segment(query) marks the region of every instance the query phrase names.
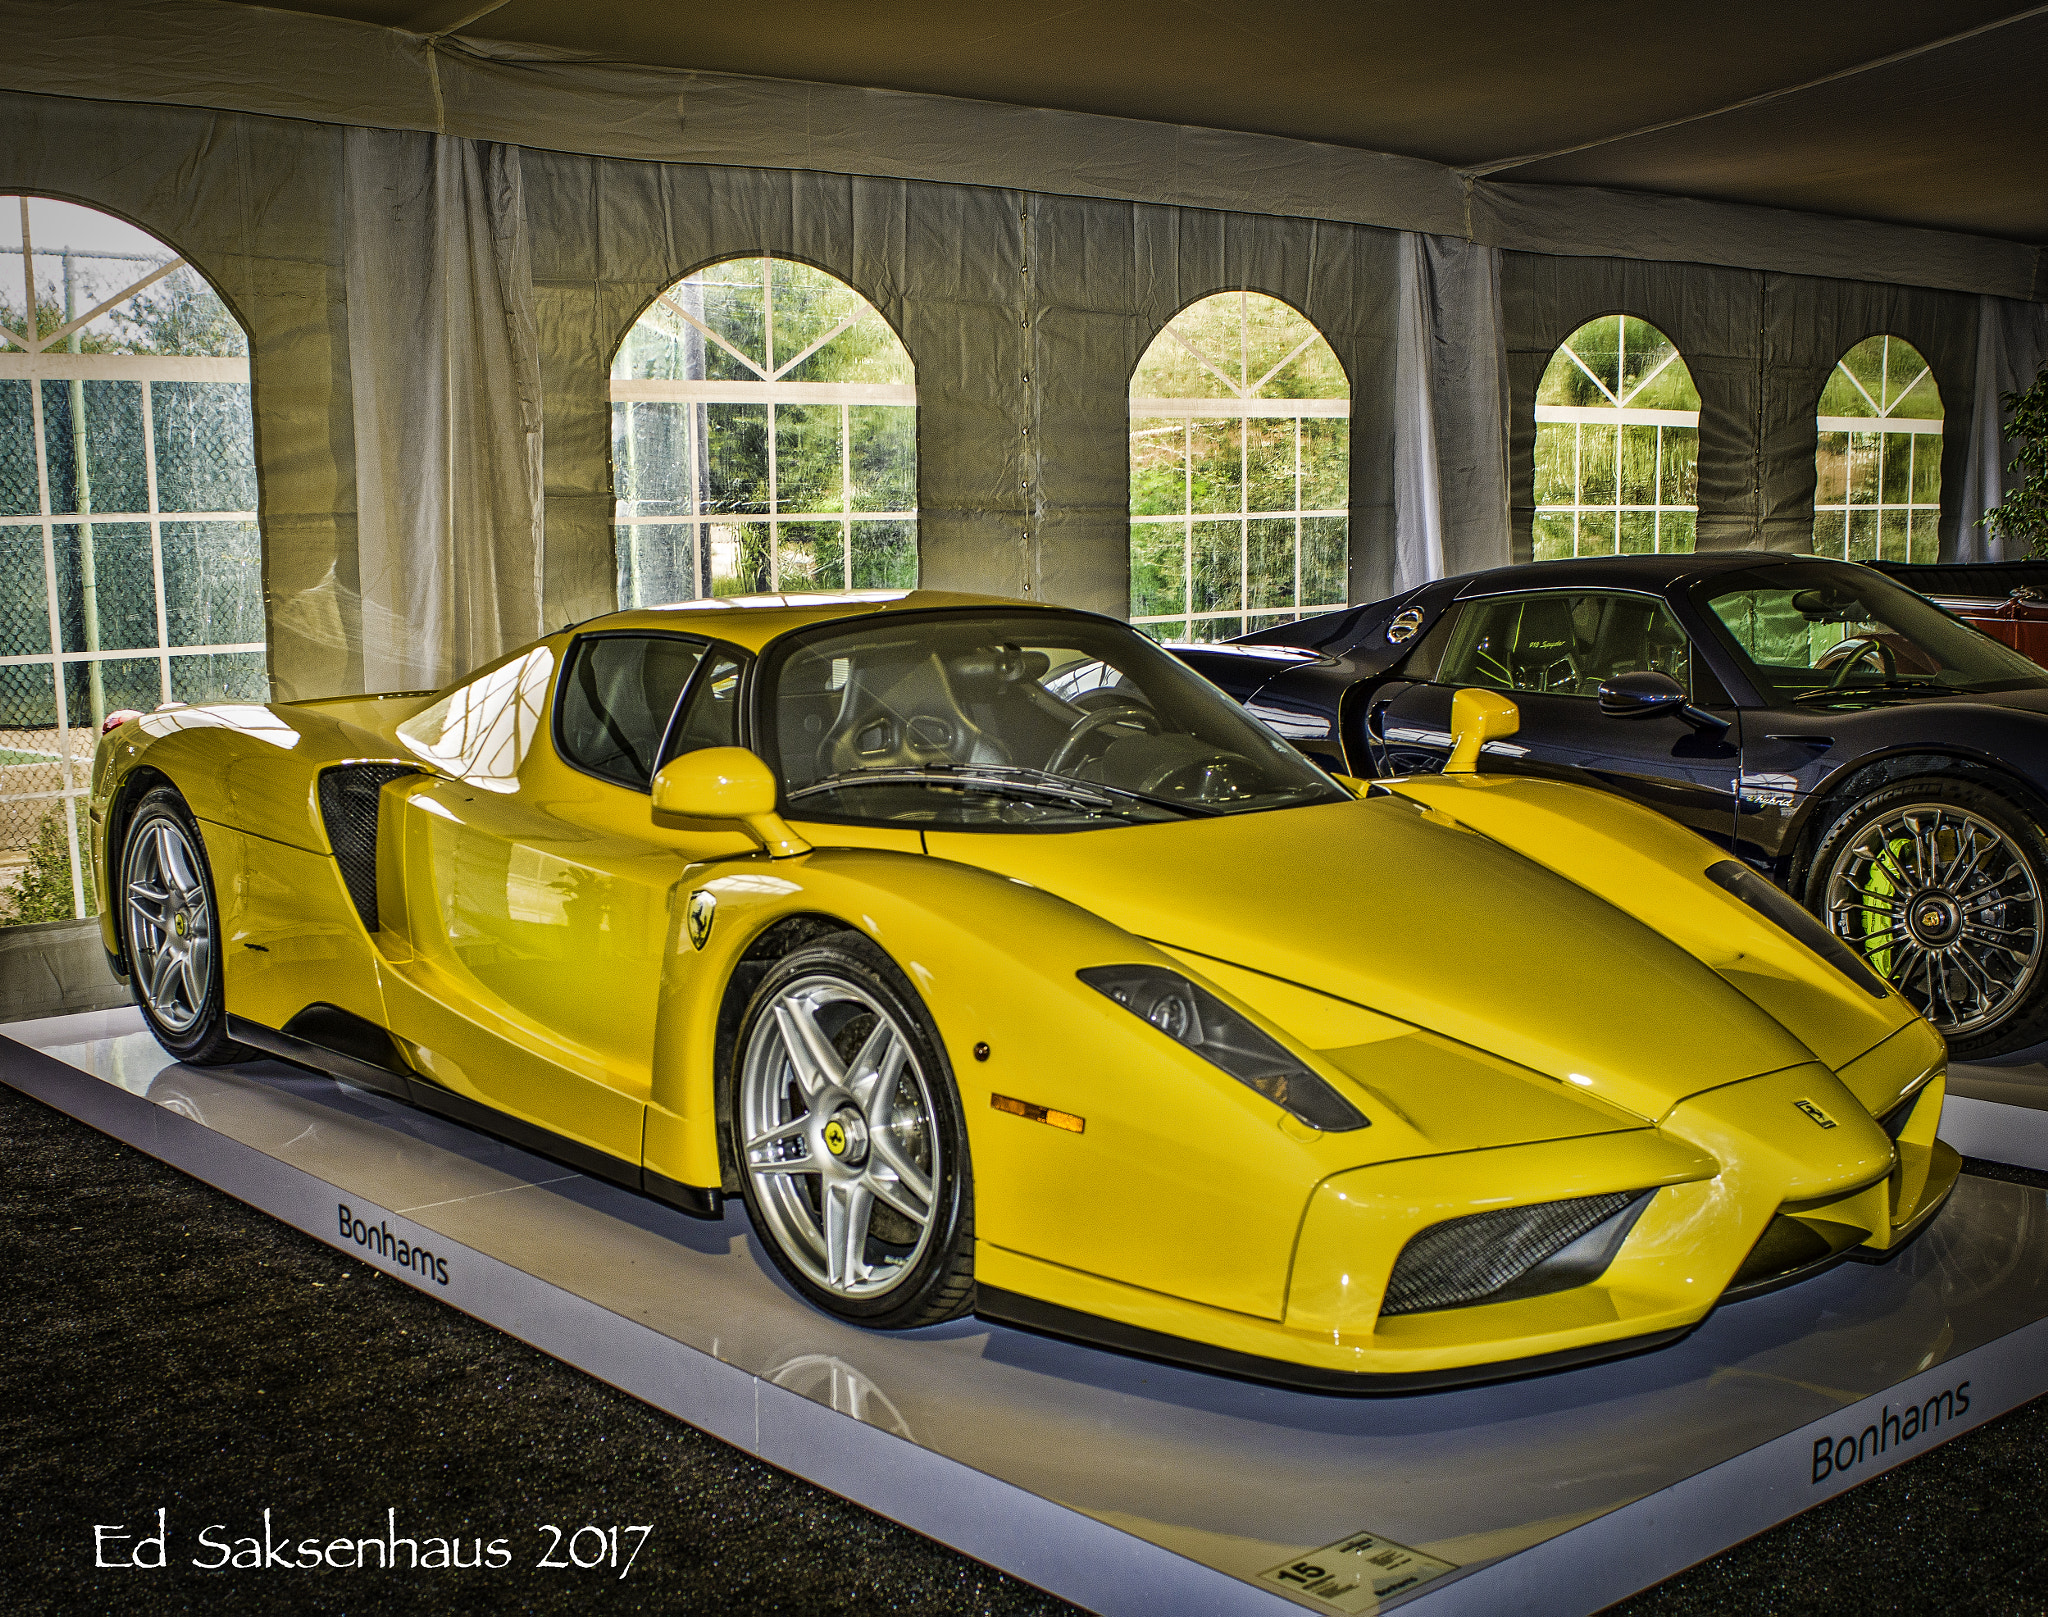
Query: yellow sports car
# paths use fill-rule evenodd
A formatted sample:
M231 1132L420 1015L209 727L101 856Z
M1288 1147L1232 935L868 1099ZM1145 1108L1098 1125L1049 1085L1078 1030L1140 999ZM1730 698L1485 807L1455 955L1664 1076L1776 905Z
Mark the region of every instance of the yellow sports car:
M1120 622L1068 609L927 592L731 599L615 614L552 635L439 692L128 715L101 739L90 802L107 946L165 1047L200 1064L270 1051L534 1146L575 1167L708 1217L740 1194L768 1257L817 1306L870 1327L915 1327L966 1314L1302 1388L1370 1391L1451 1384L1622 1354L1680 1336L1721 1302L1898 1247L1938 1211L1960 1164L1935 1137L1946 1077L1943 1042L1901 999L1773 886L1653 810L1559 782L1478 773L1479 751L1517 723L1504 697L1461 692L1458 751L1447 774L1370 786L1329 777L1169 655Z

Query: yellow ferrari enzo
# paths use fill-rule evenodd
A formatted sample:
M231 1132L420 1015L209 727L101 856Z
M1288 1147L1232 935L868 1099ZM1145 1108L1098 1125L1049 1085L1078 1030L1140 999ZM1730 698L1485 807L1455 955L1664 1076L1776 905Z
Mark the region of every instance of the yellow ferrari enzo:
M101 739L90 802L107 947L167 1050L197 1064L272 1052L495 1132L688 1211L714 1217L738 1193L771 1260L817 1306L869 1327L918 1327L966 1313L1192 1365L1330 1392L1439 1386L1624 1354L1681 1336L1721 1302L1898 1248L1937 1212L1960 1166L1935 1136L1946 1076L1943 1043L1909 1006L1773 886L1654 811L1569 784L1476 772L1480 748L1517 722L1504 698L1463 692L1451 772L1368 787L1329 776L1127 625L1072 610L924 592L732 599L618 613L546 637L438 693L168 709L126 718Z

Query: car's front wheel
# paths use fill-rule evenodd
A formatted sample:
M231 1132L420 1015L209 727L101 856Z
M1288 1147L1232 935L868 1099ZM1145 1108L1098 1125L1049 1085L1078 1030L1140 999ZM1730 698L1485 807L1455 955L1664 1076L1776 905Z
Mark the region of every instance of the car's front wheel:
M161 786L143 797L128 822L118 864L119 925L135 998L154 1036L168 1052L189 1065L212 1065L252 1058L255 1053L228 1038L219 932L219 913L203 839L182 798L175 790Z
M2006 1053L2048 1040L2048 965L2044 965L2044 905L2048 905L2048 843L2029 816L2001 794L1969 780L1930 775L1887 783L1855 803L1828 829L1817 849L1804 896L1808 906L1947 1037L1953 1056L1968 1060Z
M728 1080L727 1105L748 1214L774 1262L801 1293L834 1315L875 1328L910 1328L954 1318L970 1306L973 1294L971 1177L958 1095L938 1039L907 981L883 952L856 934L839 934L796 950L778 960L756 990L742 1023Z

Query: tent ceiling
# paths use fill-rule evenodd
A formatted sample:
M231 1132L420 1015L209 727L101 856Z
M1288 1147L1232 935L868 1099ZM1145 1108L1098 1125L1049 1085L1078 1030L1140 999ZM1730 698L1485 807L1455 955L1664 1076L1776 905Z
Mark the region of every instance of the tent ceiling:
M1476 0L1428 7L1396 0L1267 0L1256 8L1194 0L1022 0L968 7L951 0L814 0L767 15L746 6L674 6L622 0L273 0L272 6L400 28L584 53L605 60L911 91L1286 136L1426 158L1505 180L1610 187L1759 204L2039 242L2048 240L2048 120L2039 116L2038 86L2048 78L2048 9L1986 0L1865 0L1853 7L1784 4L1782 0L1627 0Z

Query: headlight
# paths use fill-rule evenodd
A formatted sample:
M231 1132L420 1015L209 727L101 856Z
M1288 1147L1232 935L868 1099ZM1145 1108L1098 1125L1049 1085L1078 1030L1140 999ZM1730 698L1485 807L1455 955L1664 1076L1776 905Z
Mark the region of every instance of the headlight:
M1145 964L1087 968L1077 973L1079 979L1314 1128L1334 1132L1369 1126L1369 1120L1317 1075L1303 1066L1279 1044L1210 993L1175 972Z

